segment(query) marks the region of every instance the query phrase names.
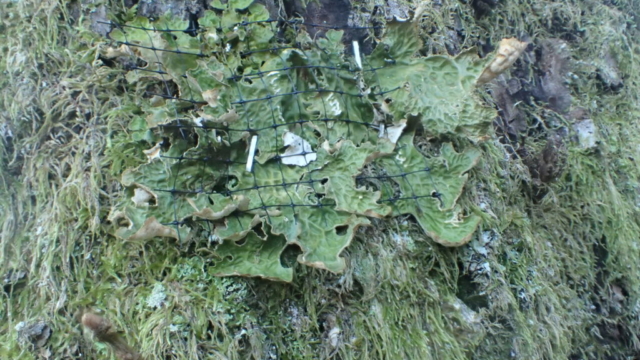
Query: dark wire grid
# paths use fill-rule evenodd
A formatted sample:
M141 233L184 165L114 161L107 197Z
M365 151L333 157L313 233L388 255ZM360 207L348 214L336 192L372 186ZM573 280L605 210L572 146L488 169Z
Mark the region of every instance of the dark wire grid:
M371 123L351 120L348 106L343 106L346 111L346 117L342 119L327 118L327 106L324 96L320 96L325 117L317 119L301 119L297 121L278 124L273 102L275 98L293 95L299 115L304 113L299 95L309 93L332 93L340 96L342 103L346 105L345 97L364 98L363 94L321 88L316 76L312 76L318 89L308 90L297 90L291 71L319 69L333 71L338 78L341 71L349 74L372 72L380 85L377 72L378 68L374 68L363 59L363 65L369 65L366 69L354 70L345 67L321 65L289 66L278 50L294 48L306 54L306 51L299 46L290 46L244 51L240 56L269 51L278 55L284 67L274 69L255 71L245 75L236 74L231 68L232 76L226 79L235 83L239 98L231 104L242 106L246 114L247 104L260 101L267 101L271 113L272 125L260 128L251 128L251 119L247 118L245 128L239 128L186 125L181 123L160 125L164 128L177 128L186 139L183 131L197 127L206 130L222 131L230 144L231 140L230 133L234 131L243 132L248 131L261 137L260 132L270 129L274 129L276 148L278 148L278 128L300 125L301 137L304 137L304 124L317 122L324 123L328 134L328 121L346 122L348 130L346 137L351 137L351 124L373 127ZM315 207L329 206L320 200L315 204L296 204L288 190L290 186L309 185L317 195L322 194L316 188L315 183L322 183L323 179L313 179L313 170L304 174L310 179L291 182L286 182L280 155L276 155L273 160L277 161L282 180L282 184L270 185L259 185L255 174L252 170L254 186L249 188L233 189L228 188L222 193L226 196L256 190L262 205L245 211L263 210L269 222L271 221L268 209L272 208L291 207L295 216L295 208L300 206ZM180 50L176 43L175 49L165 49L154 46L152 36L148 35L151 46L144 46L129 42L126 38L126 28L167 33L186 31L181 29L169 29L147 28L115 24L125 35L125 41L121 44L152 50L156 59L156 70L132 66L131 70L151 72L160 75L166 94L147 93L147 95L155 95L168 99L186 102L195 105L202 105L207 103L194 100L191 87L187 86L189 98L174 97L169 87L165 76L170 74L164 70L158 52L166 52L188 56L206 57L220 53L216 51L208 55L201 53L193 53ZM406 175L424 172L431 177L430 168L412 172L403 172L401 165L393 159L400 173L391 175L365 176L356 176L354 180L376 179L389 188L387 192L393 196L378 201L394 203L403 200L414 200L419 211L422 211L418 199L423 198L437 198L442 205L441 196L434 184L434 190L426 195L417 195ZM173 198L174 221L163 225L174 225L179 235L178 227L188 222L178 219L176 197L180 195L205 193L210 194L215 193L213 185L210 191L205 191L204 176L200 180L200 188L196 190L179 190L177 182L184 161L197 161L204 174L209 158L194 158L182 155L176 157L161 155L165 158L178 161L176 175L172 178L172 189L154 189L154 191L169 192ZM286 93L273 94L263 76L274 71L285 71L293 91ZM260 80L269 95L261 98L245 99L238 82L248 78ZM259 188L282 187L289 199L289 204L266 204L260 193ZM411 191L411 196L394 196L390 183L402 179ZM221 161L225 166L226 185L231 180L230 169L231 164L246 164L229 158ZM339 29L335 27L302 23L297 20L286 23L299 32L298 25L321 27ZM242 22L237 26L247 26L257 23L271 23L273 28L279 21L267 20L268 21ZM397 90L397 89L370 94L379 97ZM209 233L212 233L210 220L196 220L206 223ZM238 210L234 215L238 222L242 225ZM380 27L363 27L357 29L374 29ZM324 51L316 42L316 50ZM179 119L179 113L175 110L175 118ZM180 76L186 79L186 73ZM253 166L260 166L257 162Z

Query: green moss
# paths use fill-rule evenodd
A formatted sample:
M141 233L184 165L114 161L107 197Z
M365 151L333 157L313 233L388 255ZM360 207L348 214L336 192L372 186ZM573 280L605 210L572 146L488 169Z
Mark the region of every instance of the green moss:
M425 50L444 54L447 48L446 29L460 21L466 33L462 48L488 37L495 43L501 38L528 33L534 40L578 34L570 43L575 66L571 83L574 106L587 108L598 129L600 142L595 150L585 151L569 145L565 169L556 182L544 185L547 195L535 200L527 167L510 157L499 143L483 143L481 160L471 172L458 206L482 217L479 234L465 247L450 250L433 243L410 217L374 222L374 228L360 231L344 254L345 272L339 276L295 264L292 284L211 276L212 249L206 244L177 244L171 241L124 242L109 235L103 226L112 205L127 200L117 178L121 172L146 162L140 152L158 141L136 124L144 114L135 104L135 90L123 90L120 72L92 65L102 40L91 34L86 23L74 22L58 2L7 2L2 13L2 92L0 116L14 136L1 139L0 210L2 221L0 248L0 279L12 269L28 272L22 286L3 286L0 314L0 353L14 359L35 359L50 351L50 358L114 358L105 346L91 342L74 317L76 311L89 306L102 311L146 357L261 359L276 354L279 358L306 359L336 354L343 359L411 358L430 359L579 358L630 357L638 352L638 242L638 96L637 31L633 26L639 10L636 1L619 1L609 7L597 2L544 2L525 0L500 3L493 12L478 20L462 1L445 1L426 10L423 22ZM53 330L45 349L32 350L19 344L16 324L44 320ZM625 87L612 92L595 77L603 49L609 49L616 59ZM166 303L157 309L145 305L156 283L165 289ZM458 297L482 319L477 329L468 310L459 306ZM526 108L529 118L543 118L543 108ZM398 244L397 234L413 239L414 248ZM452 141L458 152L465 147L455 139L431 139L436 142Z

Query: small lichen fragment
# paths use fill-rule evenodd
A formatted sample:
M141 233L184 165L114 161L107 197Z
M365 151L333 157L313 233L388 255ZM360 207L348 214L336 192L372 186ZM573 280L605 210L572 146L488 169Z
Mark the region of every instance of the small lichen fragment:
M217 220L222 219L228 216L236 210L245 211L249 208L249 198L243 196L239 196L234 198L234 202L225 206L225 207L220 210L216 211L210 208L199 209L193 201L189 201L196 211L192 215L205 219L212 220Z
M381 135L380 138L384 138L388 139L391 143L396 144L398 141L403 132L407 125L407 123L406 119L403 119L397 124L384 129L384 131Z
M219 93L219 89L211 89L213 90L209 90L202 92L202 96L205 101L207 102L210 107L217 107L218 103Z
M160 283L156 283L153 288L152 292L147 299L146 303L148 307L154 308L159 308L163 306L166 300L166 295L164 286Z
M339 327L335 327L330 330L330 331L328 335L329 342L332 348L334 349L338 347L340 340L340 336L341 330Z
M477 85L480 85L488 83L510 67L515 62L525 49L529 43L520 41L515 38L506 38L501 41L495 57L485 68L477 80Z
M120 47L116 48L112 47L108 47L104 53L104 57L108 59L113 59L126 56L133 56L135 55L131 48L127 45L123 44Z
M179 237L175 229L161 224L156 218L152 216L146 220L141 228L134 234L128 240L146 240L151 239L155 237L169 237L179 239Z
M592 119L585 119L574 124L573 128L576 134L576 139L581 149L591 149L597 146L598 137L597 133L597 129Z
M161 151L161 147L162 143L160 142L150 149L142 151L147 157L148 158L148 162L152 162L155 159L160 158Z
M283 135L284 145L288 147L282 155L281 153L281 160L283 164L289 165L306 166L311 162L317 160L317 154L312 149L310 144L305 140L299 136L290 132L287 132Z
M142 188L138 187L134 189L134 195L131 199L137 208L138 207L146 207L150 205L150 200L154 198L153 194Z

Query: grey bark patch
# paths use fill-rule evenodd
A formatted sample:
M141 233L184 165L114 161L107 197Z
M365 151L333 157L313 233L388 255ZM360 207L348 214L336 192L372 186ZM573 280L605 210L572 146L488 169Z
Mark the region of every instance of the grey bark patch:
M555 180L562 172L564 168L566 157L566 148L561 135L553 135L548 139L547 143L540 156L538 162L538 169L540 181L544 183L549 183Z
M590 149L596 147L598 139L597 134L597 129L592 119L587 119L577 122L573 125L573 129L576 135L575 140L581 148L586 149Z
M567 150L564 141L563 133L560 131L549 136L546 144L540 153L534 156L530 154L522 160L529 169L534 185L538 186L542 184L547 184L555 181L564 170L566 164ZM543 196L543 193L538 194Z
M310 2L306 4L301 0L296 0L285 4L286 15L290 17L303 17L306 31L312 38L316 38L325 36L326 32L331 29L344 30L343 43L347 45L347 52L352 54L351 41L358 41L362 54L369 54L373 49L374 45L369 38L370 31L364 28L372 26L372 10L365 5L352 6L350 0L321 0Z
M16 291L19 288L23 287L26 281L26 277L27 273L26 271L10 269L4 276L2 281L3 289L6 293L10 294L12 291Z
M571 53L568 45L565 41L557 39L547 39L541 45L538 63L541 74L538 80L538 87L534 89L533 94L538 100L547 103L548 108L562 114L566 114L571 104L572 99L570 91L566 85L565 77L570 70Z
M477 19L481 18L490 14L500 1L498 0L471 0L471 6Z
M458 298L454 298L442 301L442 306L445 317L449 319L452 326L452 331L460 341L471 348L475 347L486 335L486 331L482 324L483 319L481 315L474 311L461 300Z
M168 13L185 20L191 15L201 16L207 7L207 1L203 0L188 0L184 1L170 0L143 0L138 3L138 15L141 16L153 19Z
M388 0L387 3L387 17L386 15L387 20L408 21L410 18L410 8L408 4L404 3L394 0Z
M612 54L610 50L606 50L601 60L600 64L598 64L598 78L605 86L614 91L621 89L623 85L623 81L620 75L617 61Z
M18 323L15 328L18 334L18 340L21 344L26 345L30 344L38 348L44 346L48 340L51 334L51 328L43 321L38 321L29 323L22 322Z
M92 11L90 16L91 24L91 30L101 35L106 37L111 30L111 25L109 24L109 20L107 16L107 8L103 5L102 5Z
M513 78L507 81L501 76L495 81L491 91L492 96L497 106L500 116L499 123L496 124L509 139L514 143L518 138L518 134L526 132L527 128L527 121L524 115L515 105L518 100L514 97L521 88L518 78Z
M348 0L322 0L310 2L305 5L302 1L296 0L291 3L291 8L287 9L290 16L302 16L305 21L307 31L311 37L323 36L331 28L344 28L348 26L349 15L351 11L351 7Z

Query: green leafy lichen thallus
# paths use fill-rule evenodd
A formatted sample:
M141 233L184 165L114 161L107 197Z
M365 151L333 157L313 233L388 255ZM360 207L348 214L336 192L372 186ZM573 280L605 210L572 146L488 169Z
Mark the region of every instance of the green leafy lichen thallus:
M494 113L477 102L472 94L475 80L483 68L469 51L456 57L417 57L421 44L412 23L389 24L384 38L371 55L362 57L363 71L358 71L342 44L342 32L329 30L324 37L314 41L301 29L289 41L297 46L282 45L263 6L244 1L232 1L219 5L221 13L208 12L199 22L202 28L196 38L182 32L149 31L144 29L183 29L188 23L164 17L152 23L142 17L111 33L112 38L124 44L145 68L127 72L127 80L141 89L159 88L160 93L171 84L170 94L180 100L146 96L142 101L148 127L159 144L147 152L149 163L123 173L122 180L130 196L112 215L118 237L135 240L165 237L185 240L206 229L210 239L218 242L213 273L220 276L239 275L291 281L292 269L281 266L280 255L287 245L295 244L302 250L297 262L336 273L345 269L345 260L339 255L350 244L358 227L369 224L368 216L378 218L411 213L429 236L443 245L454 246L468 242L480 222L479 216L465 216L456 203L466 181L466 172L476 164L481 154L474 148L458 153L445 143L438 158L426 159L413 145L414 132L407 127L407 119L419 119L428 137L454 133L476 141L483 137ZM386 175L379 177L389 185L374 190L358 184L357 178L366 166L378 167ZM247 169L249 143L257 135L257 146L250 173Z

